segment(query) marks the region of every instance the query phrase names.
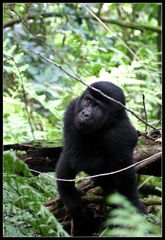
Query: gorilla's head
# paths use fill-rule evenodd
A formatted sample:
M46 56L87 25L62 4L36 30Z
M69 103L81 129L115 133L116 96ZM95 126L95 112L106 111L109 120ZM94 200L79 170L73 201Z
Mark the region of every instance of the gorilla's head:
M114 122L118 121L121 117L121 113L125 112L124 111L124 108L111 100L109 100L97 92L89 88L87 88L81 96L77 102L77 104L75 112L75 124L76 128L80 130L84 133L93 133L99 130L108 126ZM92 84L91 86L98 89L105 94L110 97L120 102L124 105L125 105L125 97L123 91L119 87L114 84L110 82L104 81L100 81Z

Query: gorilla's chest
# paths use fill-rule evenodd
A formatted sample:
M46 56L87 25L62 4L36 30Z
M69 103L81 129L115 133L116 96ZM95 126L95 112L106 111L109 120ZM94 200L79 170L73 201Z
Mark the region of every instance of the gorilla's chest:
M74 160L72 160L72 166L77 172L79 171L83 171L89 174L96 174L102 172L103 169L105 165L105 153L103 148L100 144L95 143L97 144L91 143L90 145L88 141L88 144L79 144L78 152L77 150L76 152L76 156Z

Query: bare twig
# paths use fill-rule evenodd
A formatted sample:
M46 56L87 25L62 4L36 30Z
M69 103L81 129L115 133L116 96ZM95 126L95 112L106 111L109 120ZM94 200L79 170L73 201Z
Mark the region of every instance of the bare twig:
M20 71L18 66L17 65L17 64L12 56L12 59L17 69L18 73L20 77L22 88L23 97L25 105L25 108L27 113L29 124L31 129L32 137L33 135L33 140L35 139L34 134L34 132L31 119L30 114L28 110L28 103L26 95L26 91L25 91L23 79Z
M144 112L145 118L146 123L147 121L147 115L145 103L145 96L142 92L143 104ZM147 131L147 126L146 124L145 131Z
M156 32L161 33L162 30L161 27L154 26L150 26L143 24L137 24L123 21L117 20L119 19L104 18L100 17L103 22L114 24L123 27L140 30L143 31L143 30ZM40 15L44 18L55 17L59 17L61 18L65 15L58 13L53 12L49 12L47 13L43 13ZM21 19L12 19L7 22L4 23L3 28L11 27L21 22ZM36 15L34 14L29 14L24 16L29 20L30 19L35 19ZM83 18L88 20L90 18L87 16L83 16ZM97 9L99 10L97 14L99 17L100 9ZM69 16L73 14L68 14ZM95 19L94 17L93 19Z
M135 60L136 58L139 62L139 58L138 57L126 43L116 34L109 28L111 27L109 27L97 16L96 15L94 12L89 9L86 5L82 3L81 5L96 19L97 19L98 22L109 32L120 42L121 42L122 45L135 57Z
M137 54L135 54L132 50L118 35L112 31L110 27L108 26L97 16L96 15L93 11L88 8L85 4L81 3L81 4L92 16L93 17L96 19L97 19L97 20L107 31L111 33L114 37L115 38L129 51L132 55L141 65L142 66L145 68L148 73L150 73L150 75L154 80L154 77L152 71L150 71L148 67L144 64L143 63L142 61Z
M43 59L47 62L52 64L54 65L70 77L80 82L84 85L98 93L108 99L118 104L124 108L125 110L129 112L146 125L155 130L157 129L142 119L136 114L131 110L127 108L120 102L105 94L98 89L93 87L90 85L86 83L86 82L79 78L74 76L66 71L62 66L51 60L47 58L38 52L32 51L33 50L22 49L25 51L30 52L36 55L37 55Z
M150 176L142 182L138 187L138 189L142 188L148 181L151 181L149 180L153 178L153 176Z
M145 199L140 199L143 204L147 206L152 205L161 205L162 203L162 199L160 198L158 199L151 199L143 200Z
M160 158L162 154L162 152L159 152L152 156L142 160L136 163L130 165L124 168L120 169L116 171L105 173L93 175L85 177L80 177L79 180L89 179L98 177L112 175L123 172L134 167L136 171L154 162ZM75 179L63 179L50 176L44 173L42 173L36 170L29 168L29 170L33 172L40 173L40 174L58 181L60 181L73 182L77 179L73 178Z
M157 153L153 155L146 159L148 159L148 160L143 162L143 160L138 162L139 163L137 167L136 165L136 171L138 171L143 168L149 165L150 164L155 162L161 157L162 153L160 152L158 153Z

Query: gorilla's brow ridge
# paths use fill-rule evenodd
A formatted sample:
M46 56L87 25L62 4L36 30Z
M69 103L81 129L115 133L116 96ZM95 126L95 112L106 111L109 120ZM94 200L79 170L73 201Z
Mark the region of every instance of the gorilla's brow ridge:
M96 98L89 94L85 95L85 98L83 99L87 99L86 98L91 100L95 103L101 105L102 105L102 102L96 99Z

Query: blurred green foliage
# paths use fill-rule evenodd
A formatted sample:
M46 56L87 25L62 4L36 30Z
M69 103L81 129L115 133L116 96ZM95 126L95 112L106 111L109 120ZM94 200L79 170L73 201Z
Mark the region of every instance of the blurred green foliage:
M4 231L3 233L5 237L20 237L29 236L33 237L50 236L55 236L59 237L68 236L68 234L64 231L59 223L49 211L43 204L49 200L57 194L55 183L55 181L49 179L44 176L38 176L34 177L30 172L27 166L21 161L17 158L14 152L9 152L9 151L4 154L4 171L3 200L3 223Z
M108 198L108 202L115 205L120 207L121 208L117 207L110 212L110 216L106 224L107 225L103 232L99 234L102 237L159 237L161 236L160 231L161 233L160 225L159 225L161 221L161 213L160 211L159 219L152 215L144 216L138 213L136 208L123 196L117 193L114 194L113 194ZM156 227L153 223L153 218L155 218L157 224Z

